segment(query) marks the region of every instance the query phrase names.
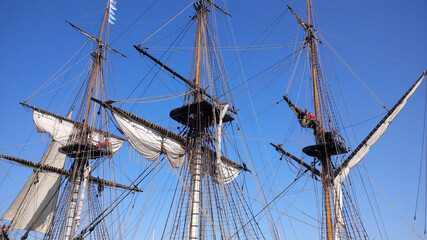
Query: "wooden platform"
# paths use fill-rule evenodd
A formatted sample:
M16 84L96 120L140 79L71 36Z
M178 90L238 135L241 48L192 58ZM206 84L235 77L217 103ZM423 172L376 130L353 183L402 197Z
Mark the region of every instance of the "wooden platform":
M170 117L176 121L182 124L191 127L198 123L197 118L199 117L201 123L203 127L208 127L214 125L214 114L217 122L219 122L219 116L220 110L211 103L203 99L200 103L194 103L187 105L174 109L170 113ZM229 122L235 119L228 114L227 113L223 119L223 123ZM215 110L215 115L214 113Z

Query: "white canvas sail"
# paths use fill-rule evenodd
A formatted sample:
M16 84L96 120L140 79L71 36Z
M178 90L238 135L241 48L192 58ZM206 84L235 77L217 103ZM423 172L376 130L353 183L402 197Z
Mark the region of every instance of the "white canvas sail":
M68 141L74 130L75 124L74 122L58 118L52 115L44 113L40 111L34 110L33 115L33 119L36 130L40 133L49 133L55 140L63 145L67 144ZM113 153L120 149L124 141L120 139L116 138L112 136L106 136L106 133L96 130L91 132L90 138L93 145L96 146L105 142L109 144Z
M221 160L215 162L216 166L210 172L210 174L213 180L218 183L224 185L231 183L240 173L242 168L226 162L225 162Z
M39 232L45 234L48 232L50 224L53 218L55 206L57 201L59 188L61 181L61 175L55 173L37 172L33 172L28 180L15 200L3 216L3 219L12 221L11 226L16 229L29 230ZM60 143L53 140L44 155L41 161L42 164L48 165L59 168L63 168L66 156L57 150L62 146Z
M342 212L343 203L342 194L343 196L342 188L342 184L346 178L352 168L354 168L366 155L369 151L372 146L379 140L387 129L390 124L403 108L409 99L415 91L419 86L424 78L426 73L425 72L410 89L389 112L382 120L380 123L369 135L356 149L344 162L342 166L339 167L340 171L334 179L333 183L334 191L333 198L335 209L335 219L334 240L340 240L339 233L344 226L344 222Z
M221 142L222 142L221 138L223 127L223 119L230 105L226 104L227 105L221 106L219 117L219 122L216 129L216 148L217 152L215 157L213 169L209 172L212 178L215 182L225 185L228 184L234 180L239 174L241 168L232 165L222 161L221 158L222 155L221 150Z
M169 162L173 168L178 168L184 163L186 150L182 144L176 140L169 137L165 136L158 132L154 130L136 122L126 118L112 111L113 115L127 139L134 149L141 155L146 159L150 161L155 161L159 157L161 153L166 153Z

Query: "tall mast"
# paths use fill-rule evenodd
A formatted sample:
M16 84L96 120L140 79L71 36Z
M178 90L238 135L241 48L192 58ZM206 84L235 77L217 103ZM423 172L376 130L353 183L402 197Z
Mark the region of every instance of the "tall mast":
M319 78L317 66L316 38L314 36L314 31L309 31L308 41L310 47L311 65L313 84L314 107L315 109L315 119L319 121L319 125L314 130L315 140L318 145L326 144L325 137L326 130L322 126L322 119L319 102L318 84ZM331 183L330 172L331 168L330 159L331 154L327 151L325 151L324 154L320 154L317 156L321 162L321 172L322 186L324 198L324 205L326 216L326 236L328 240L333 240L332 216L331 203L330 189ZM310 11L311 9L310 4L310 0L307 0L307 22L308 28L311 28Z
M201 58L202 42L202 38L204 22L204 1L200 1L200 6L197 15L198 20L197 29L197 43L196 48L197 52L196 57L196 75L195 79L196 89L200 89L200 72Z
M188 234L187 239L198 239L201 237L200 233L200 208L202 180L203 175L202 168L202 137L203 131L201 122L201 118L197 115L197 119L192 127L194 128L194 145L193 152L191 155L190 169L191 181L191 193L190 200L191 202L189 210ZM195 81L197 92L196 90L194 103L198 104L197 107L200 111L200 107L199 105L201 100L200 87L201 61L202 47L202 37L205 25L205 10L204 1L200 1L196 4L197 16L197 33L196 58Z
M97 75L99 67L101 63L102 51L102 45L103 47L102 41L105 25L108 13L110 2L110 0L107 1L107 6L104 12L103 21L102 23L100 35L97 42L98 42L96 57L94 61L94 73L92 79L90 92L88 101L87 108L84 120L84 129L85 129L88 122L90 112L91 108L92 99L94 91Z
M203 239L208 237L217 238L217 234L221 234L220 238L228 239L241 234L239 232L246 224L241 229L231 216L237 214L242 217L237 210L239 208L234 204L235 199L231 195L233 191L225 191L224 186L230 184L237 176L241 170L249 170L245 167L237 164L229 165L232 161L225 161L221 151L221 136L223 124L235 120L227 111L233 112L226 103L221 102L214 97L213 93L208 94L204 88L208 87L210 91L215 88L214 82L209 80L215 79L223 80L223 74L214 77L214 74L224 73L222 71L212 71L212 68L219 70L222 66L210 65L211 58L221 58L211 51L217 46L211 41L212 34L208 25L208 6L217 8L226 15L228 14L210 1L200 0L193 4L196 12L191 20L195 28L194 35L194 43L193 62L191 80L186 79L138 46L134 46L141 54L149 58L161 67L187 84L188 90L183 106L170 110L169 115L172 119L185 126L182 136L174 133L169 135L165 134L168 130L149 124L146 120L138 119L139 123L166 137L178 136L181 140L175 139L182 143L182 151L186 152L188 166L181 191L180 210L176 215L171 233L171 238L186 239ZM163 141L157 143L165 154L167 141ZM238 231L233 234L229 224L234 224ZM129 118L129 113L124 116ZM131 133L127 138L132 138ZM184 208L181 203L186 203ZM135 130L129 129L129 133ZM220 187L215 187L215 183ZM140 154L145 157L144 153Z
M310 171L314 175L319 176L322 182L324 214L322 221L322 239L324 230L323 220L326 220L326 240L340 239L345 223L343 213L343 192L341 184L343 183L351 168L357 165L367 153L369 149L382 135L420 83L421 79L427 75L427 70L422 76L405 94L371 132L339 167L335 168L332 161L333 157L350 152L345 143L345 139L338 133L333 121L333 108L329 104L329 98L328 93L325 88L321 66L319 63L317 42L321 43L315 34L315 30L311 24L311 0L306 0L307 22L304 22L288 5L288 8L295 17L298 23L302 26L306 33L303 45L303 49L308 49L311 63L313 97L315 112L315 118L311 113L307 113L307 109L298 108L287 96L282 96L298 119L298 121L303 128L312 128L315 139L315 145L306 146L301 150L307 155L315 159L310 165L286 151L279 145L271 144L279 153L300 164L306 171ZM345 228L347 237L349 232L359 232L359 226L351 224L351 228ZM331 188L333 191L334 204L332 207L331 198ZM321 169L320 171L314 166L320 161ZM332 208L334 211L334 222L332 218ZM365 231L363 225L360 225L362 231ZM334 159L334 163L338 164Z
M72 171L74 176L71 176L71 181L73 182L72 191L70 202L70 206L66 226L65 240L71 239L75 232L77 231L80 224L81 212L82 208L80 207L83 203L85 196L85 183L82 189L80 189L82 184L83 171L85 178L83 181L86 182L89 175L90 167L88 162L89 158L88 154L83 156L75 158ZM100 67L102 59L102 40L109 7L110 3L110 0L108 0L106 9L105 9L100 35L98 39L98 44L93 66L94 70L92 81L88 84L90 84L90 91L89 95L87 99L87 105L86 112L84 120L83 129L80 136L80 141L83 143L87 143L89 140L86 131L88 127L88 122L90 114L92 99L94 91L98 70ZM77 210L77 202L79 199L79 207ZM78 196L80 191L80 197Z
M318 98L318 81L316 55L316 44L313 37L315 35L311 32L312 33L309 39L310 50L311 62L312 75L313 83L313 90L314 102L315 114L316 120L320 120L322 119L319 114L321 114L320 112ZM311 23L310 12L311 11L310 0L307 0L307 23L308 27L311 27Z

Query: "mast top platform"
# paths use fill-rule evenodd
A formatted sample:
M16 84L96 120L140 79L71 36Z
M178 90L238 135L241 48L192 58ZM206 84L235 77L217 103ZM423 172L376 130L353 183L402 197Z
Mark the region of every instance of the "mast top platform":
M59 148L59 152L60 152L66 155L71 158L78 159L95 159L107 156L113 155L112 151L109 151L107 147L108 143L102 144L101 143L97 146L96 146L89 144L84 144L78 143L76 142Z
M219 121L220 109L210 102L206 100L200 100L202 101L190 104L174 109L170 113L170 117L174 120L184 125L189 126L195 126L198 121L197 117L198 117L203 127L208 127L214 125L214 116L217 123ZM231 115L227 113L223 119L223 123L229 122L235 120Z

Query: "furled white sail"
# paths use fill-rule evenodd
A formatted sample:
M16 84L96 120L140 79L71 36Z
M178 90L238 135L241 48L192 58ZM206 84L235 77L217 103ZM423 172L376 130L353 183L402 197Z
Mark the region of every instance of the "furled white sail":
M219 117L219 122L216 129L216 152L217 150L215 161L212 169L210 172L212 179L216 182L224 185L228 184L234 180L238 176L240 172L240 168L237 167L222 161L221 158L222 155L221 150L221 137L223 126L223 119L230 105L226 104L227 105L221 106Z
M333 183L334 191L333 198L335 209L335 223L334 240L340 240L339 234L340 230L344 227L344 222L342 212L343 203L342 194L343 196L342 188L342 184L352 168L356 166L366 155L369 151L372 146L379 140L387 129L390 124L394 119L400 112L407 102L412 95L419 86L424 78L425 72L422 76L398 102L381 121L380 123L369 135L356 149L354 153L350 154L349 158L344 161L343 166L340 166L340 171L334 179Z
M210 171L210 174L213 180L218 183L224 185L231 183L240 173L241 172L241 168L220 160L216 162L216 166Z
M29 230L39 232L46 234L48 232L50 224L53 218L55 206L57 201L59 188L61 181L61 175L56 173L37 172L33 172L28 180L15 200L3 216L3 219L12 221L11 226L16 229ZM41 163L47 165L59 168L63 168L66 156L57 150L62 146L59 142L52 140L41 161Z
M146 159L150 161L155 161L159 157L161 153L166 153L169 162L173 168L178 168L184 163L185 159L185 155L186 151L184 146L176 140L169 137L165 136L158 132L154 130L132 120L121 116L113 111L113 115L127 139L134 149L141 155Z
M49 114L44 113L40 111L34 110L33 115L33 119L36 130L41 133L49 133L55 140L63 145L67 144L70 137L73 133L75 125L72 121L68 121L64 119L61 119ZM120 139L116 138L112 136L106 136L106 133L98 130L91 131L90 137L91 141L94 146L98 146L98 144L103 144L105 141L109 144L113 153L120 149L124 141Z

